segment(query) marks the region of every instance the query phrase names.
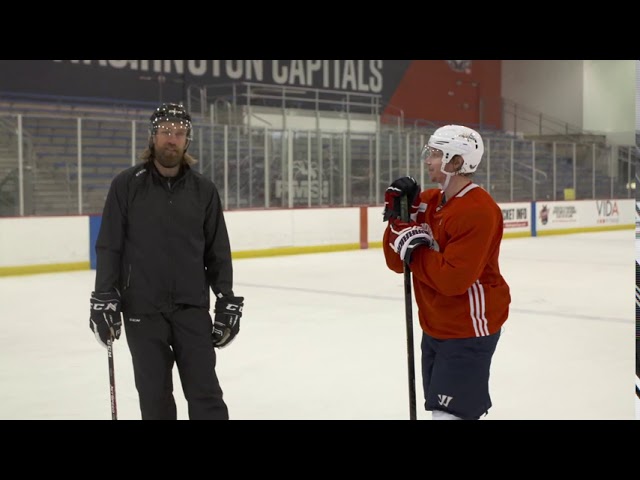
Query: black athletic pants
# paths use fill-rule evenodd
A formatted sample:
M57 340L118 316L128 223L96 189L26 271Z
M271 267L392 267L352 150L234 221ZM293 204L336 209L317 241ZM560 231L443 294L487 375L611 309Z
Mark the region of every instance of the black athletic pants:
M215 370L216 362L216 353L212 343L212 319L207 309L186 306L182 306L172 312L144 315L124 314L125 334L133 362L135 382L139 397L142 420L177 420L177 412L173 393L172 370L175 361L177 366L184 395L188 403L188 412L190 420L229 420L228 412Z
M421 346L422 354L422 372L426 411L441 410L467 420L477 419L488 412L492 405L489 389L490 371L491 362L500 336L500 331L491 335L479 337L440 340L423 333Z

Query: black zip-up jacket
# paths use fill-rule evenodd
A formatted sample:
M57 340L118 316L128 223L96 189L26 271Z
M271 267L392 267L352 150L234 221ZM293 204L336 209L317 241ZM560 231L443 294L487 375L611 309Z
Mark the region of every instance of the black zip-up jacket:
M171 311L178 305L189 305L210 308L210 291L225 296L232 295L233 275L230 245L219 194L213 182L184 164L178 176L171 178L162 177L151 161L124 170L113 179L106 200L96 246L97 262L95 292L108 292L118 287L122 296L122 312L130 314L145 314Z

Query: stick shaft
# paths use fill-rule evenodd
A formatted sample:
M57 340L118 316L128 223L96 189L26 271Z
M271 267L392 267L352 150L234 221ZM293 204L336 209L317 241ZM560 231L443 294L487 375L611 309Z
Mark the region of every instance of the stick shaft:
M113 353L113 341L110 337L107 342L108 360L109 372L110 392L111 412L112 420L117 420L117 405L116 400L115 377L115 373Z
M411 272L406 262L404 265L404 284L405 306L406 326L407 348L408 377L409 395L409 400L410 420L417 420L416 407L416 396L415 373L413 328L412 307L412 295ZM401 220L409 222L409 216L408 199L405 195L401 200Z

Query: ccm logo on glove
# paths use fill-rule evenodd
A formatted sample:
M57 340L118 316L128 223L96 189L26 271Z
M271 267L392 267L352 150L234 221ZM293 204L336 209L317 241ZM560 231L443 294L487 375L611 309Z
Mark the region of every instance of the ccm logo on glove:
M104 311L113 310L111 311L116 312L118 311L118 307L117 303L113 302L109 302L109 303L102 304L98 303L93 303L92 306L93 310L100 311Z
M244 297L229 296L227 297L218 298L215 305L215 314L212 333L212 339L214 347L221 348L229 345L234 339L239 332L244 302Z
M117 290L108 292L92 292L90 299L90 327L99 343L106 348L108 339L120 339L122 323L120 309L120 293Z

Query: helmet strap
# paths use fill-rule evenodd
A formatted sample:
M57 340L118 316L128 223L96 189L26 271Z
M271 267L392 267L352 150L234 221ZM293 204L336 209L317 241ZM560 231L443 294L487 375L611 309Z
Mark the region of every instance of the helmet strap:
M443 191L443 192L447 189L454 174L447 172L445 172L442 168L441 172L445 174L446 178L444 184L439 184L440 186L441 191Z

